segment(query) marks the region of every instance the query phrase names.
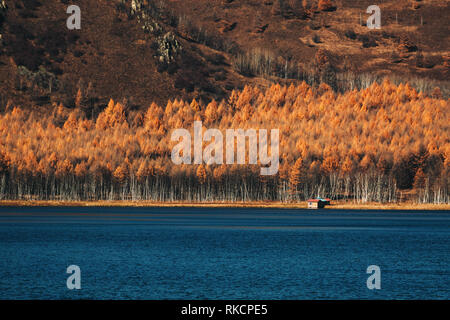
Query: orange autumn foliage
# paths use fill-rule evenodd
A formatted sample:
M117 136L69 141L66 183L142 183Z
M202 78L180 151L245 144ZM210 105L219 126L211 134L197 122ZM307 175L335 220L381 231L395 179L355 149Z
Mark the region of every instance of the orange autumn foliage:
M319 177L334 173L344 177L360 173L376 172L395 178L397 188L412 188L413 184L423 186L423 175L427 176L430 187L437 183L444 185L449 173L450 146L448 127L449 101L436 94L429 96L417 92L406 83L397 86L387 81L380 84L375 83L366 89L338 94L325 85L313 88L304 83L287 87L276 84L264 90L247 86L241 91L234 91L228 101L204 103L173 100L162 106L152 103L148 109L141 111L130 111L123 105L112 100L96 119L87 119L82 110L70 110L58 105L48 116L35 111L27 111L16 107L0 115L0 174L10 173L8 179L22 175L28 176L57 177L73 176L77 179L84 177L102 177L102 187L111 180L124 185L128 181L144 181L164 177L190 177L199 183L235 183L240 186L243 179L255 179L265 185L270 182L276 189L285 183L295 189L304 181L322 181ZM274 180L264 180L256 174L258 166L241 166L236 177L227 179L236 170L225 166L175 166L169 158L174 144L170 139L173 129L184 128L191 131L195 119L202 120L205 126L223 131L230 128L280 129L280 170Z

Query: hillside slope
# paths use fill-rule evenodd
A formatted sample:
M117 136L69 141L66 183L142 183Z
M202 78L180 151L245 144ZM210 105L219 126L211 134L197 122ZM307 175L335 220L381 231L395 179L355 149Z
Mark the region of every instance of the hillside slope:
M118 1L78 1L82 15L81 30L67 30L66 19L70 16L65 12L68 6L67 1L55 1L20 0L18 1L6 1L7 9L3 11L1 30L2 40L0 51L0 103L4 106L8 102L23 105L45 105L51 102L61 102L67 106L75 106L79 88L86 107L104 108L111 97L118 100L127 99L129 107L147 106L151 101L164 102L173 97L210 99L224 97L226 90L243 85L238 75L233 76L229 83L225 83L226 76L213 78L214 73L220 72L225 74L230 67L226 65L224 56L215 56L215 51L198 44L175 38L182 49L175 62L165 66L160 63L157 46L164 42L165 35L169 33L169 40L174 28L169 25L167 16L162 14L154 20L161 26L160 36L145 31L137 14L131 14L130 3L123 5Z
M124 102L127 108L145 108L152 102L162 103L175 98L207 100L227 98L232 90L248 84L265 87L274 82L295 82L304 80L313 85L324 80L336 90L343 90L375 80L379 76L392 75L406 79L419 78L418 89L432 89L439 84L445 96L448 89L450 59L448 21L450 1L425 0L421 1L409 0L385 1L380 5L382 12L382 29L374 31L360 25L368 16L365 11L370 1L331 1L332 6L328 8L318 7L318 1L264 0L119 0L77 1L82 13L82 30L68 30L66 26L68 0L3 0L0 9L0 110L9 105L29 106L59 104L69 107L79 106L90 116L96 116L107 104L110 98Z

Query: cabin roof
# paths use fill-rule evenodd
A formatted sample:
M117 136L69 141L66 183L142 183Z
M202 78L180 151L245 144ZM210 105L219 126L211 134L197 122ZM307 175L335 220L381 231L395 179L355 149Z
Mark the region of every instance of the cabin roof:
M329 202L332 200L328 198L322 199L324 198L318 198L316 199L308 199L307 202L318 202L322 201L325 202Z

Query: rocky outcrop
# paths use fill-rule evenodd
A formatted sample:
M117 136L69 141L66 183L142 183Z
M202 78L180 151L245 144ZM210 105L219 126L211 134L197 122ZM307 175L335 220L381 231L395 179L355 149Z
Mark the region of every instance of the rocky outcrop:
M173 61L180 52L182 48L181 45L172 32L168 32L163 36L159 37L156 42L158 46L157 49L158 54L158 58L160 62L169 64Z
M155 21L151 19L144 19L142 23L142 27L144 31L144 32L156 35L160 35L163 31L163 29L160 24Z
M162 26L154 18L158 15L156 7L147 3L142 0L132 0L131 3L130 15L136 17L138 22L142 25L142 28L145 32L159 35L162 31Z
M6 16L6 13L8 8L6 2L4 0L0 1L0 28Z
M58 90L60 85L58 80L54 74L50 72L48 72L45 68L41 66L38 71L34 72L29 70L24 66L19 66L17 70L18 81L20 90L27 88L32 88L36 85L40 88L48 90L51 94L52 91Z
M140 12L142 12L141 11L143 7L143 1L139 0L132 0L131 3L131 14L134 15Z
M180 43L172 32L165 32L164 27L156 19L161 15L160 8L155 7L155 5L149 2L141 0L132 0L130 14L136 17L138 21L141 25L144 32L156 38L154 41L154 46L156 50L156 57L160 63L169 64L174 61L177 55L181 52L182 48Z
M7 8L8 8L6 4L5 0L1 0L0 3L0 28L1 28L3 23L6 17ZM4 47L3 46L3 37L1 33L0 34L0 48ZM0 30L1 32L1 29Z

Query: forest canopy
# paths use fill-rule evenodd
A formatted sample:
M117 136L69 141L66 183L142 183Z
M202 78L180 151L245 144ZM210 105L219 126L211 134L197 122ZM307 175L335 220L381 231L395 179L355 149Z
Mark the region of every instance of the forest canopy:
M35 199L84 200L117 199L169 201L258 201L262 200L295 201L317 196L364 201L392 202L402 200L403 190L414 190L412 198L416 201L441 203L449 201L450 161L449 120L449 101L442 99L437 89L431 97L420 93L407 84L393 85L386 79L382 84L375 83L366 89L337 94L325 83L314 89L305 83L288 86L274 85L266 89L247 86L241 91L233 91L227 101L212 101L207 104L191 101L173 100L162 106L153 103L144 111L132 111L123 103L112 101L95 119L89 119L81 109L69 109L59 104L48 114L11 107L0 115L0 199ZM266 177L259 175L260 165L176 165L170 160L171 150L175 143L170 139L172 130L180 128L191 129L195 120L203 121L204 127L225 130L231 128L280 129L280 166L277 175Z

